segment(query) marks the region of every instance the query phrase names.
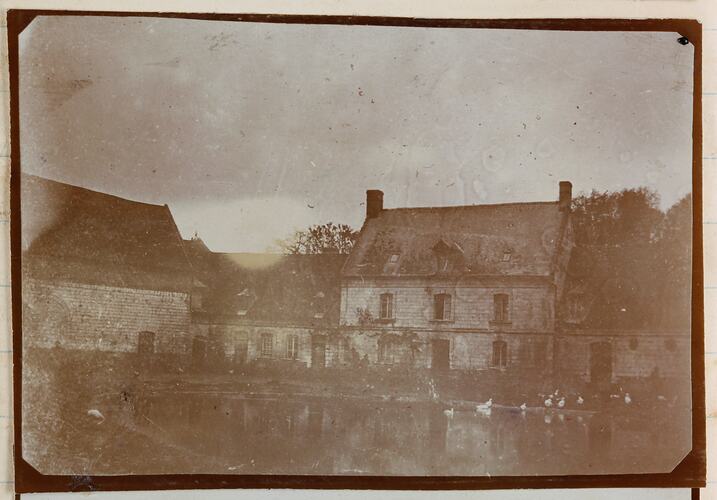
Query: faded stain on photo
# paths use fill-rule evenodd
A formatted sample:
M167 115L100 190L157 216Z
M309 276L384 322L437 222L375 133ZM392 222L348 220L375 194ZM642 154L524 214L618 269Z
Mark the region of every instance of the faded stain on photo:
M206 474L478 476L625 474L671 471L692 448L690 367L693 47L664 32L595 32L279 24L148 18L40 16L19 36L22 242L22 457L45 475Z

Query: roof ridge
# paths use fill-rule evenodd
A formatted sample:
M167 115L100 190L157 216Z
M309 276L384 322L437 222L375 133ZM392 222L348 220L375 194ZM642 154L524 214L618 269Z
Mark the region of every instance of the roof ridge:
M126 202L158 208L164 208L168 206L165 204L150 203L142 201L126 198L116 195L72 184L32 174L22 173L20 177L25 178L37 179L43 182L54 184L63 188L70 188L98 195L105 197L123 201Z
M533 202L512 202L489 204L460 205L436 206L401 207L391 208L384 208L381 212L390 211L426 210L456 209L475 208L491 208L513 206L540 205L558 205L559 201L537 201Z

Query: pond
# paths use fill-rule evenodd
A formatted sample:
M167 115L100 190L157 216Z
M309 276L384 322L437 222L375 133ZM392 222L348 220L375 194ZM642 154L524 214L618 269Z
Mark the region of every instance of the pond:
M618 413L565 412L541 409L493 408L489 413L455 409L452 415L443 406L424 403L383 403L338 399L260 399L228 394L156 394L133 402L122 414L123 439L108 435L111 420L87 430L96 437L91 446L102 447L102 457L90 457L94 472L168 473L359 475L540 475L625 473L670 470L690 447L689 411L679 418L634 411Z

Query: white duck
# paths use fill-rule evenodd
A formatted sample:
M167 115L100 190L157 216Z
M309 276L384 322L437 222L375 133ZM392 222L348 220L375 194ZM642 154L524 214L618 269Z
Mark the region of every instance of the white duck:
M493 405L493 401L491 397L489 400L484 403L476 405L476 411L478 412L482 412L487 411L491 409Z
M584 404L584 400L579 394L576 401L577 403L577 405L582 405Z
M519 408L520 408L520 410L524 412L525 411L527 410L527 406L525 402L521 404Z
M624 403L628 405L632 403L632 399L629 394L630 393L626 393L624 397Z
M550 395L544 402L545 407L549 408L553 406L552 395Z
M557 404L558 408L562 408L561 409L565 407L565 404L566 402L564 397L561 397Z
M101 423L106 419L103 415L99 410L95 409L91 409L87 411L87 415L90 417L94 418L97 422L97 423Z
M444 415L448 417L449 418L453 418L454 416L454 410L455 409L452 408L444 410Z

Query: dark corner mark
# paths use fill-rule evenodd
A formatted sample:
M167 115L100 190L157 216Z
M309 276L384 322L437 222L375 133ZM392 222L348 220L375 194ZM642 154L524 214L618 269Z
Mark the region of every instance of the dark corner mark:
M676 41L682 45L686 45L690 43L690 41L687 36L683 36L679 38Z

